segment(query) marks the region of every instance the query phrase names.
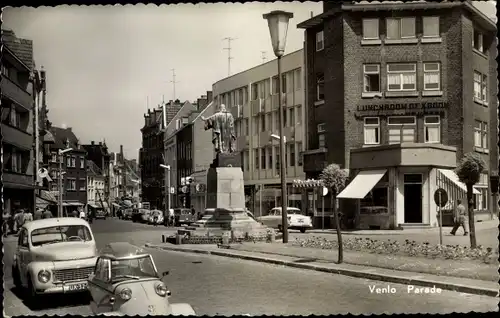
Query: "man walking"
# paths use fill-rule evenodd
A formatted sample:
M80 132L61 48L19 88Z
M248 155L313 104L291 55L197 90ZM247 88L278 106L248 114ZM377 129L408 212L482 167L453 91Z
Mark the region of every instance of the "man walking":
M455 211L454 220L454 226L451 232L452 235L455 235L456 232L460 226L462 226L464 230L464 235L465 237L468 233L468 227L467 210L460 199L456 201L458 203L457 207Z
M37 208L34 213L34 220L38 220L42 219L42 210L39 208Z
M43 213L42 215L43 219L45 219L52 218L53 216L52 212L47 208L46 208Z

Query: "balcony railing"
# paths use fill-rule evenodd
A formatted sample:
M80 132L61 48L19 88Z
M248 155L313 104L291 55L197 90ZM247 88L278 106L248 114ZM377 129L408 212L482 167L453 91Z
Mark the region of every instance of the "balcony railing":
M7 97L13 101L18 105L29 111L32 109L34 102L33 96L31 94L24 90L6 76L2 76L0 83L1 90L3 95Z

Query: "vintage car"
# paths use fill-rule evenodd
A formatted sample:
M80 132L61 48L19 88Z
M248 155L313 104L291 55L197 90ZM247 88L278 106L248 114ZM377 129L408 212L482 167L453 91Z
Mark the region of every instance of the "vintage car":
M145 209L139 209L140 213L140 218L139 222L144 223L148 223L150 215L151 215L151 210Z
M98 255L95 241L90 227L87 221L79 218L63 217L65 218L53 218L37 220L24 224L20 230L12 267L13 280L16 287L26 289L31 301L36 302L41 294L87 292L87 278L94 268Z
M165 223L164 222L164 219L163 212L159 210L152 210L149 216L149 218L148 223L151 224L156 224L156 225Z
M288 229L293 229L300 230L301 233L305 233L307 229L312 229L312 221L310 217L303 215L300 209L292 207L287 207L288 221ZM281 215L282 207L276 207L271 209L268 215L257 217L256 220L264 225L273 228L277 228L280 232L282 229L282 213Z
M132 218L133 210L132 208L126 208L122 210L122 219L129 220Z
M175 225L178 226L185 224L189 225L197 221L197 216L192 214L192 210L187 208L175 208L174 211L174 215Z
M160 276L151 255L144 250L127 242L116 242L108 244L102 249L95 265L95 269L88 279L89 290L92 298L90 305L93 314L118 315L197 315L189 304L183 303L173 304L169 302L170 291L162 280L169 272L165 272Z
M95 213L95 218L98 219L106 219L107 217L107 212L103 209L97 209Z
M215 211L215 209L213 208L207 208L209 209L205 209L201 216L201 218L192 224L193 226L198 227L203 227L210 218L214 215ZM257 220L256 219L252 212L251 212L247 209L246 208L247 215L251 218L255 220Z

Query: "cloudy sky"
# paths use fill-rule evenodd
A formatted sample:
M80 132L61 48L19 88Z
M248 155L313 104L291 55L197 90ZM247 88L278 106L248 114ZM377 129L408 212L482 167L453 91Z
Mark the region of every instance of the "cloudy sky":
M32 8L5 8L2 14L3 28L12 29L19 37L33 40L36 65L44 67L47 72L47 98L50 119L55 126L70 126L83 143L105 140L112 151L118 151L121 143L128 158L137 158L141 142L140 128L144 125L143 115L147 108L148 95L150 109L159 104L163 94L166 101L173 99L172 68L176 73L176 98L193 101L212 87L213 83L227 76L227 42L222 39L228 37L236 38L231 44L232 49L231 74L256 66L262 62L262 51L267 51L267 58L271 59L273 55L267 24L261 15L276 8L294 12L294 18L291 22L287 42L287 54L303 47L303 30L297 29L296 24L322 12L322 2L292 2L258 3L243 4L214 4L157 6L153 5L91 7L68 6ZM477 4L489 16L495 16L494 1Z

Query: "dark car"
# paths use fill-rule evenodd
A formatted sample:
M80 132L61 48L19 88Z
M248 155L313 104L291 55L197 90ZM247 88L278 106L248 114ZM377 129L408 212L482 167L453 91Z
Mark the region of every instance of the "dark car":
M187 208L175 208L174 211L174 215L175 225L178 226L185 224L189 225L197 221L197 214L193 215L192 210Z

